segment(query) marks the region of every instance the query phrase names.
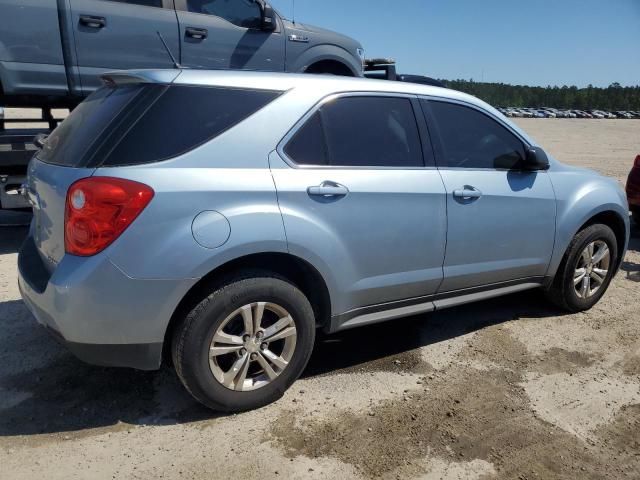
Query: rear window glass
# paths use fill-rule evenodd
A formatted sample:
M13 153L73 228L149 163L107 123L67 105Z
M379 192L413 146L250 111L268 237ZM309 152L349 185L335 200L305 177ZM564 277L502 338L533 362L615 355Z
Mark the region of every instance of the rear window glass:
M145 86L121 87L114 89L103 88L87 99L52 133L39 157L45 162L72 166L119 166L152 163L172 158L200 146L236 125L274 100L282 92L216 87L144 85Z
M86 152L96 139L101 136L114 118L118 116L125 106L140 93L142 87L138 85L118 88L102 88L93 93L83 102L49 135L42 149L38 154L38 158L45 162L63 166L81 166Z

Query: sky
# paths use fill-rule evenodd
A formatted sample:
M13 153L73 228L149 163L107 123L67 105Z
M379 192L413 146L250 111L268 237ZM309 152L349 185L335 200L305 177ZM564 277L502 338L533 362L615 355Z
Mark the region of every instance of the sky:
M616 81L624 86L640 85L640 0L324 0L295 0L295 16L297 21L327 28L354 37L362 43L368 57L392 57L397 61L399 73L421 74L444 79L472 79L480 81L538 86L557 85L597 86L605 87ZM271 0L271 4L285 17L291 18L293 0Z

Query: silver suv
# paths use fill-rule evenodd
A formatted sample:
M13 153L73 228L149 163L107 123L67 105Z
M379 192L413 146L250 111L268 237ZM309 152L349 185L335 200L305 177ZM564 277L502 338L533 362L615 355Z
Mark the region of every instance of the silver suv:
M20 289L28 307L77 357L95 364L157 370L166 351L186 388L202 403L214 409L231 411L255 408L278 399L305 369L318 328L328 333L532 288L543 288L557 305L572 312L591 308L604 294L626 251L629 231L628 208L623 190L613 181L587 170L568 167L549 157L536 143L492 107L468 95L440 88L396 82L303 75L172 70L130 72L106 76L104 86L85 101L52 133L30 165L27 192L34 209L33 224L19 257Z

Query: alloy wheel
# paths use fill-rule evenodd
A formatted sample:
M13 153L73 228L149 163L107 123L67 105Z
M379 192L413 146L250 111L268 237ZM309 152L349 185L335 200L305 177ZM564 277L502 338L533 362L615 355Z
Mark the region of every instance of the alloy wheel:
M608 246L603 240L598 240L588 244L583 251L578 260L574 274L574 286L576 293L579 298L586 299L591 297L597 293L602 287L608 275L611 264L611 254Z
M216 380L228 389L236 391L249 391L261 388L269 384L281 375L290 363L296 348L297 332L294 320L284 307L271 302L256 302L239 307L223 321L214 334L209 348L209 363L211 371Z

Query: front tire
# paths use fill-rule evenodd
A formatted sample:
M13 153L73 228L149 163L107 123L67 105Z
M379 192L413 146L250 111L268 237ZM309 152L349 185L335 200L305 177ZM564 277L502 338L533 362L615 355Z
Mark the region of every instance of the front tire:
M172 345L172 357L178 375L183 384L196 400L214 410L228 412L246 411L264 406L279 399L302 373L310 357L315 339L315 321L312 307L302 292L287 280L267 273L255 273L248 276L236 277L203 299L185 318L174 334Z
M559 307L570 312L578 312L588 310L594 306L602 297L608 288L617 267L618 255L617 241L614 232L607 226L603 224L596 224L588 227L578 233L571 242L551 287L547 293L550 300Z

